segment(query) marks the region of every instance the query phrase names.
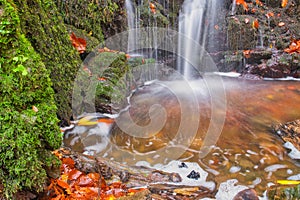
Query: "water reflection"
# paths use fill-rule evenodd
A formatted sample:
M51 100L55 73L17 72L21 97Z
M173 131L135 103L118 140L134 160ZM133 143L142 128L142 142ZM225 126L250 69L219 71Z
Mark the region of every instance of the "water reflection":
M278 179L283 179L300 173L299 164L287 156L287 150L283 147L283 143L278 136L272 134L270 128L273 123L290 121L300 117L300 83L295 81L254 81L240 80L236 78L224 78L224 83L227 103L226 120L222 132L215 145L210 147L210 153L204 158L200 158L200 150L211 120L211 101L209 92L205 87L205 83L201 80L195 81L191 84L197 88L196 95L200 110L200 120L189 119L191 126L197 122L197 133L192 141L187 141L185 135L190 133L183 131L178 135L178 130L182 119L180 102L178 100L178 93L174 94L158 83L145 86L133 94L130 100L131 107L119 115L119 119L130 114L132 121L140 126L147 126L150 122L149 111L152 105L159 104L164 108L167 119L165 124L159 131L155 129L148 129L147 137L135 137L125 132L116 125L112 129L109 135L100 130L102 126L88 127L83 132L73 132L65 135L65 143L79 151L90 150L100 151L98 155L106 157L129 164L134 164L140 160L144 160L150 163L161 163L166 164L173 160L168 155L172 154L176 156L177 152L185 152L179 157L183 161L196 162L209 173L209 179L219 184L229 179L237 179L241 184L253 187L259 192L265 191L268 182L274 182ZM190 105L189 95L180 86L180 82L173 82L178 85L178 90L181 90L186 106ZM176 137L176 143L172 141ZM82 139L87 141L83 144ZM192 145L186 147L187 143ZM157 153L160 149L164 150Z

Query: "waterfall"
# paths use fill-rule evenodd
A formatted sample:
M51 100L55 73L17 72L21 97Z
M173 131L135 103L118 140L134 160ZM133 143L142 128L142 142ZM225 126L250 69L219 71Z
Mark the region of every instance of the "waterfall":
M179 28L178 49L178 53L179 57L177 63L177 69L187 78L191 78L193 75L193 69L200 67L203 57L206 48L209 42L213 42L213 39L209 39L209 35L207 34L213 35L215 23L216 13L218 2L221 2L221 0L185 0L182 6L179 16ZM191 66L190 62L193 61L192 63L198 63L200 66Z
M135 12L133 4L131 0L125 0L125 5L127 13L127 20L129 32L128 33L128 39L127 52L129 52L135 49L136 47L136 36L134 32L133 33L133 29L137 28L136 27L135 14Z

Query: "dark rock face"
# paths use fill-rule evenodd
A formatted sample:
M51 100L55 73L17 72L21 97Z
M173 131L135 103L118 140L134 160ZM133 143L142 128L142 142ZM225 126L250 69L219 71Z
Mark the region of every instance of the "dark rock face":
M283 51L288 48L291 42L291 38L296 39L300 39L300 25L299 21L300 17L300 1L288 1L287 7L281 8L281 1L261 1L263 5L257 5L248 3L248 10L245 10L242 5L237 5L236 9L233 9L232 2L228 0L224 3L227 8L228 17L226 17L227 25L225 25L228 32L227 35L227 50L223 52L223 58L219 57L218 68L222 71L235 71L242 72L243 77L261 77L280 78L290 76L295 77L299 77L299 61L300 59L299 54L295 53L289 54ZM251 53L247 55L243 54L245 50L251 50ZM254 25L256 19L258 23L256 28ZM246 75L251 74L255 76Z

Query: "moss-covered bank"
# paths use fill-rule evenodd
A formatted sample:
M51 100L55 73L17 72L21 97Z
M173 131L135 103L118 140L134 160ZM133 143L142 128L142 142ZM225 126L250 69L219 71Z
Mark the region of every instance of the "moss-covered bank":
M43 1L39 0L14 0L20 15L22 31L30 41L36 52L39 53L48 70L50 71L50 75L55 93L55 99L58 109L57 113L62 122L68 122L72 116L71 103L71 98L73 87L73 83L81 61L79 56L75 49L72 47L67 30L59 13L54 2L50 0Z
M0 185L4 186L5 190L0 192L0 199L3 194L9 199L13 199L12 194L20 190L26 189L38 191L42 190L47 176L43 167L52 165L56 160L51 156L50 150L57 148L61 145L62 138L57 124L58 120L56 114L57 108L54 101L54 94L48 71L39 56L21 31L20 20L16 6L11 0L0 0L0 97Z

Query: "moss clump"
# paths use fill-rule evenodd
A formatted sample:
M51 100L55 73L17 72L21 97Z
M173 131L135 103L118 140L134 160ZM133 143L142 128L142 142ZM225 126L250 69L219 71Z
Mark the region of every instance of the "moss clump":
M51 72L50 77L52 81L55 94L55 99L58 109L57 113L60 119L64 122L69 122L71 115L72 117L71 103L71 99L73 87L73 83L81 61L77 51L73 47L71 44L70 38L55 5L54 1L48 0L44 1L36 0L14 0L20 15L22 32L24 33L29 40L36 51L41 57L47 68Z
M69 1L65 1L57 0L56 3L59 10L63 17L65 23L73 26L79 29L85 30L87 33L91 33L92 36L96 38L102 43L104 36L102 29L102 25L111 23L117 15L118 5L111 0L101 0L97 1L89 0Z
M96 53L91 57L86 58L90 61L85 63L83 69L79 73L75 82L75 89L73 95L73 110L75 115L79 115L85 112L110 112L111 101L114 101L114 103L124 100L126 94L123 93L123 88L125 85L123 78L124 78L129 70L125 53L117 52L103 52L101 53Z
M38 191L42 190L47 176L43 167L51 165L58 162L55 158L51 156L50 150L57 148L61 145L62 139L59 129L57 125L56 108L53 97L54 93L51 87L51 82L49 74L39 56L34 50L30 43L21 32L20 21L16 8L12 1L6 0L0 0L0 97L0 182L5 188L3 192L8 199L12 199L13 194L20 190L26 189L30 189ZM31 109L34 105L38 110Z

